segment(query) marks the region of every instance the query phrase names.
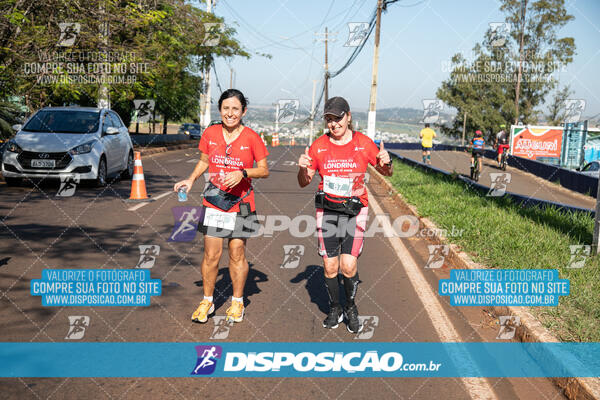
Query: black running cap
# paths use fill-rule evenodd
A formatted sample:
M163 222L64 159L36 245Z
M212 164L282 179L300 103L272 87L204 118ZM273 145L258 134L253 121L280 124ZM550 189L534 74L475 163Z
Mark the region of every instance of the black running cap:
M343 117L346 113L350 111L349 105L345 99L341 97L335 97L328 99L324 106L324 115L333 115L337 117Z

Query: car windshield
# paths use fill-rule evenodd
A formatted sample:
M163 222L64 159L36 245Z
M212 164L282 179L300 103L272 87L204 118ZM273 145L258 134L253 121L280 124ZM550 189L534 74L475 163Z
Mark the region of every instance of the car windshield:
M23 130L33 132L46 132L67 133L80 134L96 132L98 130L99 118L99 112L89 111L63 110L41 110L32 117L23 128Z

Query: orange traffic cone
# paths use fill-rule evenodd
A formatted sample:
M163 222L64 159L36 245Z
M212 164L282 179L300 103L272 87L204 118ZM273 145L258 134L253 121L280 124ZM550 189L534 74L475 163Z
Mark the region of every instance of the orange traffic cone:
M292 136L290 145L293 146L295 146L295 138L296 137Z
M143 202L154 201L154 199L149 198L147 195L146 188L141 159L141 153L136 151L134 154L134 174L133 172L131 191L130 198L125 201L130 202Z
M279 145L279 135L276 131L276 133L273 133L272 140L272 147L280 146Z

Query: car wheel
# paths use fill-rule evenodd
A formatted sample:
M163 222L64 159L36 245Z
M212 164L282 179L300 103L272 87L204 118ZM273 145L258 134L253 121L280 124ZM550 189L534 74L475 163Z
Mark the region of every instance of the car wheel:
M102 187L106 186L107 182L107 167L105 158L102 156L99 162L97 176L93 184L97 187Z
M122 179L132 179L134 170L134 162L133 153L130 151L128 156L126 169L124 171L123 170L121 175Z
M5 181L8 186L20 186L22 182L22 179L20 178L16 178L4 177Z

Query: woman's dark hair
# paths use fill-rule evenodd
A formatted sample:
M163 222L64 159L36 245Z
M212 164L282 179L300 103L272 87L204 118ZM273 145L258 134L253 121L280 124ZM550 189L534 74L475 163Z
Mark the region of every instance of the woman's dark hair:
M220 97L218 101L218 106L220 111L222 104L222 102L226 99L234 97L237 98L240 102L242 106L242 110L246 110L248 103L248 101L241 91L240 91L236 89L228 89L223 92Z

